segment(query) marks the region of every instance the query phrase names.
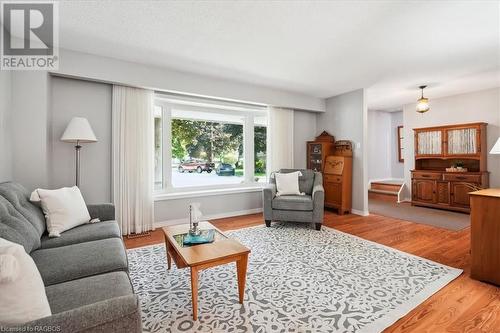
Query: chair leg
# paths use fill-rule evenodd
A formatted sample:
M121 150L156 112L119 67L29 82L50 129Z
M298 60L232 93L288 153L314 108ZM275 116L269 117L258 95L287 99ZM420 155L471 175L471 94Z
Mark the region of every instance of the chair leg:
M318 232L319 230L320 232L322 224L320 223L315 223L315 228Z
M271 225L271 220L265 220L266 226L266 227L270 227Z

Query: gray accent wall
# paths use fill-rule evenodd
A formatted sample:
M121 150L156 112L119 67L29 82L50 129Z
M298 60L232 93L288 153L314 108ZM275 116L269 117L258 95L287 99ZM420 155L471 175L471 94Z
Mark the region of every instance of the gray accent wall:
M86 201L90 203L111 202L111 114L112 86L108 84L58 77L51 77L51 99L49 117L49 147L50 151L49 162L51 166L49 170L49 187L56 188L75 185L75 151L74 144L61 142L60 138L70 120L74 117L82 117L87 118L98 140L96 143L83 143L81 151L81 181L80 188Z
M259 192L252 192L212 195L201 195L197 197L174 199L156 201L154 206L155 210L155 222L158 222L186 220L188 216L188 205L193 202L199 202L201 210L205 216L215 217L219 217L237 214L244 214L250 212L256 212L262 210L262 194L260 190Z
M352 205L355 213L368 215L368 196L367 191L368 187L367 164L367 108L364 88L329 98L326 101L326 112L317 115L317 132L326 131L335 136L336 140L350 140L353 144L353 172Z
M98 139L98 143L84 144L81 153L81 186L82 192L87 202L111 202L111 112L112 86L108 84L76 79L52 76L49 83L50 99L48 116L47 161L49 166L47 187L54 188L74 185L74 145L59 140L69 120L75 116L81 116L88 119ZM162 200L155 201L155 221L159 222L184 219L187 207L190 202L201 202L204 214L211 216L221 216L226 214L256 211L262 209L261 191L231 194L203 195L197 197ZM300 168L305 167L306 159L306 140L312 140L316 134L316 113L305 111L294 111L294 153L295 167Z
M12 107L11 120L12 130L11 134L12 150L12 178L25 186L28 190L32 190L36 188L47 188L49 185L49 158L50 154L48 142L49 134L48 111L49 95L50 97L49 77L47 73L43 71L12 71Z
M11 91L12 79L10 71L0 71L0 182L7 181L12 179L12 162L11 139L11 118L12 110L11 99Z

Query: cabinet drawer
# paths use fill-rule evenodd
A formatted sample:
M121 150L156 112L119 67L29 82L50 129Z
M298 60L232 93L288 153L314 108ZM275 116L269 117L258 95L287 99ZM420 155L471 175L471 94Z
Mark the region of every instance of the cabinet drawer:
M342 177L341 176L333 175L329 175L325 174L324 176L324 180L328 182L333 182L340 183L342 181Z
M481 183L481 176L479 175L456 174L455 174L444 174L444 180L451 181L458 181L476 183Z
M441 180L441 175L440 173L422 172L413 172L412 174L412 178L427 179Z

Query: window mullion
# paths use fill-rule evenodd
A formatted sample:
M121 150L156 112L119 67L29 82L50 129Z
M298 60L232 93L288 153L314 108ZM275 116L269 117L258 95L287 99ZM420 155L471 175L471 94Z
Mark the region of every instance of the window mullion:
M171 111L170 106L166 105L162 105L162 131L163 135L162 150L163 157L162 159L163 163L162 167L163 183L163 189L168 189L172 188L172 172L171 168L172 162L172 148L171 115Z
M244 130L243 128L244 135L244 175L245 183L250 183L254 182L254 116L251 114L246 114L244 122Z

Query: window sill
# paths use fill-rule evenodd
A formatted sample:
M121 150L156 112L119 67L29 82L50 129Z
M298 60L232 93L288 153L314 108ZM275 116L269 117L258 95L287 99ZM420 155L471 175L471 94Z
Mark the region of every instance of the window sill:
M153 197L154 201L175 200L175 199L190 198L209 196L221 195L243 193L256 192L260 192L266 184L260 184L258 185L249 185L241 187L226 188L212 189L199 189L186 191L164 192L159 192L154 194Z

